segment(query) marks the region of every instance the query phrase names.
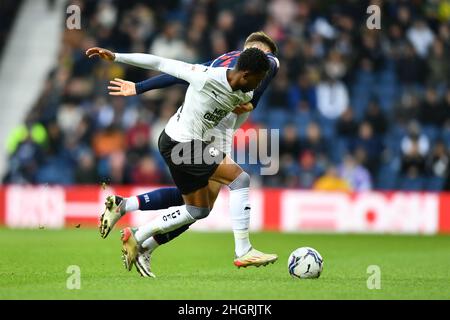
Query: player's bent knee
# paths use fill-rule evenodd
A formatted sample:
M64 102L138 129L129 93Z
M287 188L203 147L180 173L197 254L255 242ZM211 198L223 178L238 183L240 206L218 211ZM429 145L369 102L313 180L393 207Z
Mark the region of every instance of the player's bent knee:
M186 209L191 216L192 218L197 220L205 218L209 215L210 211L210 208L205 208L187 205L186 204Z
M250 175L244 171L233 181L229 185L230 190L236 190L250 187Z

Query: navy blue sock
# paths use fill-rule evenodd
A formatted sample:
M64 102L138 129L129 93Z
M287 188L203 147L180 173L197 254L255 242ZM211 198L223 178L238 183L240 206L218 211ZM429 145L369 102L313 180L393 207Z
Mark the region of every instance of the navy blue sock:
M175 186L170 188L161 188L154 191L142 194L137 196L139 203L139 209L144 211L149 210L156 210L168 208L172 206L179 206L185 204L180 191Z

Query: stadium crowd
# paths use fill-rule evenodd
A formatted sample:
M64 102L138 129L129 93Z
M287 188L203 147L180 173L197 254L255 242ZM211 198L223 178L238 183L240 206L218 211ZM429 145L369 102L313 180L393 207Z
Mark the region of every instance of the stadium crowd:
M48 77L41 95L26 117L24 124L13 131L8 138L9 169L3 180L8 183L94 184L104 182L115 184L171 184L170 177L157 149L157 139L166 122L182 102L185 88L180 86L150 92L134 97L109 97L107 90L108 82L115 77L137 82L157 74L151 71L86 58L85 49L95 46L105 47L117 52L144 52L195 63L208 61L226 52L241 48L244 40L251 32L263 30L278 43L281 68L244 128L280 128L280 172L273 176L260 176L259 165L246 165L244 169L253 174L254 183L262 186L330 190L450 190L450 1L424 0L406 1L378 1L248 0L244 1L184 0L112 1L73 0L69 3L79 5L82 10L82 30L65 30L58 60ZM371 3L381 6L381 29L368 30L366 9Z

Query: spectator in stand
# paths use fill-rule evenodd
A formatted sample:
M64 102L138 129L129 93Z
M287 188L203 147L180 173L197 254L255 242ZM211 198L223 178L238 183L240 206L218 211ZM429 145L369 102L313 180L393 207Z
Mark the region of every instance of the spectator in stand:
M328 141L322 137L322 134L320 126L316 122L312 122L308 125L306 133L306 137L301 143L301 153L307 152L311 152L318 163L319 166L324 167L326 162L328 161L329 155L329 148Z
M316 88L311 82L307 74L302 73L298 77L297 83L290 86L288 94L290 110L296 110L303 109L311 111L315 111L317 108L317 103Z
M289 108L288 92L289 88L289 81L287 77L286 68L281 65L277 75L277 79L271 85L268 89L268 103L271 109L279 109L287 111L288 106ZM293 111L295 110L290 110Z
M44 150L29 134L15 149L13 154L10 157L10 169L4 179L4 183L12 183L31 184L36 182L36 175L40 167L44 161L44 155L43 157Z
M379 71L383 67L385 60L385 56L381 46L380 41L378 34L372 31L373 30L368 30L361 35L361 46L359 52L358 63L367 71L372 72Z
M407 126L408 123L418 120L420 115L420 111L419 100L417 96L411 92L404 92L401 97L400 101L398 102L394 108L394 119L397 124L402 127Z
M431 154L427 157L426 162L426 170L430 175L434 177L438 177L444 179L449 175L450 165L450 154L444 142L442 141L437 141L433 148Z
M280 138L279 150L280 158L287 154L291 156L295 159L299 159L301 145L300 141L298 137L298 132L296 126L293 124L287 124L283 129L282 134Z
M406 136L401 140L401 150L404 156L412 153L417 147L417 151L423 158L427 154L430 148L430 142L427 136L422 133L419 123L413 120L408 126L408 132Z
M370 174L375 174L378 168L380 163L380 159L383 149L383 145L381 139L377 136L374 135L373 128L369 122L363 122L360 126L358 136L353 141L350 145L350 151L354 154L357 149L362 149L365 155L363 165L372 173Z
M210 57L209 53L214 49L214 45L208 39L216 39L224 37L225 41L225 32L229 33L231 25L225 25L223 30L215 32L212 36L210 30L208 27L208 18L206 9L202 8L198 9L194 10L190 21L190 25L187 31L187 37L185 46L186 48L186 52L182 59L188 62L196 62L198 59L207 61ZM230 43L224 42L225 47L223 52L231 51L227 49Z
M180 60L188 62L193 62L192 59L193 57L186 56L187 49L184 41L180 38L181 32L181 26L179 22L171 21L167 22L163 29L163 33L157 36L153 42L151 48L149 49L149 53L171 59Z
M90 151L85 151L79 155L77 168L75 170L75 182L78 184L89 184L101 182L97 174L96 164L95 159L93 155Z
M420 151L420 146L418 140L412 140L409 149L403 154L401 162L401 173L403 177L411 180L415 180L421 178L425 173L425 159L424 155Z
M358 132L358 125L354 117L354 114L352 108L347 108L344 112L340 117L337 123L336 128L337 134L341 137L348 138L352 138L356 136Z
M364 122L368 123L372 126L375 136L380 138L386 133L388 126L388 122L386 117L379 105L375 100L370 101L364 117Z
M301 51L302 46L296 38L288 37L285 41L281 48L282 61L284 61L284 64L279 65L282 67L285 63L288 66L287 71L287 75L290 82L292 83L297 80L299 75L305 73L303 68L302 61L304 61L307 65L309 59L313 60L313 58L307 57L304 55L308 55L310 48L304 44L303 51Z
M111 126L103 130L96 133L93 138L93 144L92 146L96 156L100 158L103 157L108 156L116 152L125 151L125 137L123 132L116 127Z
M136 184L143 185L156 185L162 183L162 178L161 174L153 157L146 155L140 159L138 165L131 171L132 178L132 182Z
M435 36L431 29L427 25L423 19L417 19L413 24L412 28L409 28L406 34L407 38L411 42L420 58L425 58L427 55L430 47L433 42Z
M414 48L411 44L407 44L403 51L400 52L400 55L396 62L396 69L398 78L402 86L403 91L417 90L417 86L423 85L425 78L426 70L426 66L424 60L419 57L416 52Z
M344 83L338 80L334 79L326 73L323 79L318 85L317 88L317 106L320 113L325 118L333 120L339 118L348 107L349 103L349 98L348 91Z
M450 62L448 58L450 52L446 52L443 42L439 39L435 39L432 46L430 54L427 59L427 71L428 69L427 84L430 86L440 88L444 88L450 84Z
M333 79L340 80L344 79L347 73L347 67L343 58L341 54L336 50L330 50L326 62L325 60L324 68L325 72L329 77Z
M106 165L108 171L106 177L102 177L103 181L107 176L111 179L106 182L113 184L130 184L132 181L132 176L130 173L130 164L126 160L126 156L124 151L116 151L109 155L106 159Z
M436 129L440 128L443 124L445 120L445 107L443 103L439 99L437 91L432 87L428 87L425 93L425 100L421 103L420 110L419 119L422 125L426 125L434 127Z
M342 191L347 192L352 190L348 182L340 177L338 174L337 168L333 165L329 165L324 175L323 175L317 179L313 186L313 189L319 191Z
M339 172L339 176L343 178L351 187L352 191L367 191L372 189L372 183L370 174L366 168L356 161L356 159L350 154L345 155L343 163L340 166L338 170Z
M311 189L313 186L315 181L320 175L322 173L316 162L316 158L311 151L304 151L301 155L299 161L300 166L299 171L299 187L302 189Z
M127 136L128 160L135 164L139 159L149 154L151 150L150 149L150 138L149 134L150 132L150 128L148 124L141 118L134 126L127 131Z
M443 124L446 129L449 130L450 130L450 88L448 88L445 94L444 100L445 114L445 119Z

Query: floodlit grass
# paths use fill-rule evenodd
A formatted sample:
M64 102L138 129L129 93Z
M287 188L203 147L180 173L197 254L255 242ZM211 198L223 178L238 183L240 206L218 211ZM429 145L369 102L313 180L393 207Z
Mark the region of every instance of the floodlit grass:
M1 256L0 273L0 299L162 299L166 300L203 299L269 299L273 300L328 299L450 299L450 236L405 236L254 233L250 237L256 249L279 254L279 259L275 264L258 268L237 269L233 264L233 237L231 233L205 233L187 232L172 242L157 249L153 256L152 267L157 279L141 278L135 270L127 273L121 262L121 244L118 230L113 231L106 241L100 237L96 229L73 229L61 230L18 230L0 229ZM320 279L302 280L291 278L287 271L287 260L290 253L300 246L309 246L318 250L324 258L324 269ZM371 265L378 265L381 271L381 290L368 290L367 285L368 275L367 268ZM81 289L69 290L66 285L71 274L67 273L67 268L72 265L79 266L81 273Z

